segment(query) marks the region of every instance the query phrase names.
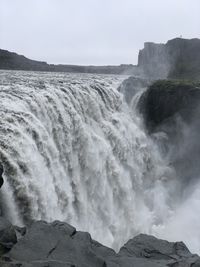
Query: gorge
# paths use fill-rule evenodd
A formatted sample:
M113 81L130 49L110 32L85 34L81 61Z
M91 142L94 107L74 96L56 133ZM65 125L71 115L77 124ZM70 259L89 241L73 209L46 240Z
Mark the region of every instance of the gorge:
M147 44L139 55L139 61L132 78L125 75L105 75L78 73L38 72L7 70L0 70L0 112L1 116L0 135L0 160L4 171L3 175L4 183L1 189L0 247L1 265L6 267L17 266L29 267L60 266L142 266L191 266L196 267L200 266L199 256L190 253L183 243L178 241L183 241L193 253L199 253L200 241L199 218L200 205L199 192L200 188L198 159L200 154L199 139L199 115L200 86L198 82L199 72L199 61L194 61L193 53L198 57L200 53L199 40L174 39L165 45ZM173 49L173 62L169 56ZM177 50L183 55L180 60ZM152 235L169 241L157 239Z

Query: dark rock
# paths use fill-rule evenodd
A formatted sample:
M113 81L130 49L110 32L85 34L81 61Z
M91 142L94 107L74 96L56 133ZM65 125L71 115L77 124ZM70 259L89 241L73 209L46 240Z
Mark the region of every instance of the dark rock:
M130 76L132 77L130 77L122 82L123 83L119 86L118 91L122 93L124 96L125 100L129 105L131 102L131 101L135 95L137 93L143 89L148 87L150 85L151 81L146 79Z
M176 179L179 183L180 187L176 190L176 195L181 197L182 191L189 187L199 177L200 167L198 163L200 156L200 145L199 141L200 125L199 117L200 113L200 84L196 83L180 81L173 81L166 80L162 81L158 81L151 85L145 93L141 97L138 106L144 118L144 123L148 131L154 139L159 145L158 146L163 156L167 158L171 167L173 167L176 173ZM161 137L158 137L162 132Z
M124 64L116 66L89 66L67 65L61 65L63 64L56 65L52 64L48 64L45 62L37 61L29 59L21 55L5 50L0 49L0 69L18 70L37 71L52 71L59 72L82 73L88 73L111 74L127 74L129 75L133 73L137 68L137 67L131 64Z
M6 252L12 248L15 243L16 245L17 239L16 235L15 230L11 223L8 222L5 218L1 217L0 218L0 255L4 254Z
M191 266L194 267L200 267L200 259L199 259Z
M115 255L115 252L111 249L107 248L92 240L89 234L81 232L76 232L75 228L67 224L68 223L55 222L48 224L42 221L34 223L29 227L25 236L21 239L18 242L8 254L3 259L16 262L28 262L34 266L40 266L40 264L50 264L46 266L98 266L104 266L105 260L107 257Z
M26 227L22 227L14 226L15 232L16 232L17 240L18 240L23 237L26 233Z
M160 80L152 84L142 95L138 104L138 107L144 118L145 124L149 131L154 131L156 127L164 123L169 119L177 115L181 116L183 120L189 122L193 117L199 105L200 101L200 84L196 83L180 81Z
M119 255L122 256L129 256L133 257L134 256L138 258L145 258L157 260L168 260L179 257L186 257L186 258L191 255L191 254L185 245L181 242L174 243L163 240L158 239L153 236L143 235L145 234L141 234L128 241L120 250Z
M1 188L4 182L3 177L3 173L4 171L3 166L0 162L0 188Z
M200 168L200 164L198 164L200 156L200 144L199 140L200 128L200 122L199 118L200 114L200 84L196 83L180 81L165 81L156 82L143 94L139 102L139 108L144 118L144 123L153 140L157 143L161 153L165 159L169 162L169 166L174 169L176 180L178 184L174 189L174 193L178 199L182 199L184 194L192 194L188 191L193 188L199 178Z
M199 257L196 255L192 255L184 244L180 242L173 243L158 239L152 236L144 235L142 234L128 241L120 250L117 255L112 249L108 248L93 240L89 234L84 232L77 232L75 228L68 224L57 221L52 223L48 223L41 221L33 223L27 230L26 234L14 245L10 251L3 256L0 262L0 267L99 267L161 267L178 266L182 267L187 266L199 266Z
M132 257L132 263L136 263L132 266L145 266L147 267L166 266L189 266L198 260L198 256L191 254L183 242L178 242L174 243L159 239L155 238L156 237L141 234L128 241L120 250L119 255L124 261L128 260L128 264L122 265L123 266L131 266L130 261Z
M3 267L78 267L80 266L68 264L64 262L60 261L61 262L57 261L47 261L43 260L45 261L40 261L32 263L26 263L14 262L10 263L6 262L1 262L0 260L0 266Z

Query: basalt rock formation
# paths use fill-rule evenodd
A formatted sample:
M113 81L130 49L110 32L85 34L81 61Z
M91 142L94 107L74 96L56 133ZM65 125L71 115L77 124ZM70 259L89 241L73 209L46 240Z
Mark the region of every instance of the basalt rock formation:
M146 42L143 49L139 51L138 61L138 65L126 64L122 64L118 66L90 66L68 65L60 64L56 65L29 59L21 55L15 53L0 49L0 69L20 70L39 71L71 72L74 73L88 73L111 74L123 74L132 75L154 79L172 78L185 79L200 79L200 39L190 39L176 38L171 40L170 40L165 44L158 44L151 42Z
M144 76L156 79L160 79L167 78L200 80L200 39L190 39L176 38L171 40L170 40L165 44L159 44L148 42L144 44L144 49L140 50L138 60L138 68L140 68L141 72Z
M200 78L200 39L187 39L177 38L167 42L166 46L167 52L168 50L170 64L171 66L169 74L168 73L168 78L183 79L199 80Z
M189 122L193 120L198 108L200 101L200 83L187 82L183 81L160 80L153 83L143 94L140 99L138 106L144 118L146 127L149 131L153 131L159 126L175 116L179 115L184 121Z
M170 65L168 52L164 44L157 44L149 42L144 43L144 49L143 49L139 51L138 62L138 66L141 70L141 72L144 77L148 77L152 79L165 78L167 77L170 70Z
M155 138L162 152L169 162L170 165L173 166L176 172L176 179L181 181L182 187L187 187L192 186L194 182L198 179L200 171L200 165L198 164L200 156L200 144L199 142L200 126L199 116L200 112L200 84L197 82L174 81L166 80L160 80L152 84L142 95L138 104L138 107L144 119L144 125L153 138Z

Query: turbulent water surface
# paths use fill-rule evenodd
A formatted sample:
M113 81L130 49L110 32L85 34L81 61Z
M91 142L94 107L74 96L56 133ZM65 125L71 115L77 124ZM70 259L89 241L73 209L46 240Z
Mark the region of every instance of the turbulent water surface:
M122 96L117 90L124 77L101 75L18 72L0 71L0 160L3 164L5 171L4 175L5 183L2 189L1 204L4 213L13 223L20 224L26 223L32 219L43 219L49 221L57 219L66 221L76 226L80 230L89 231L93 238L107 245L117 249L126 241L134 235L140 232L148 233L174 240L179 239L186 241L194 251L199 246L197 239L185 234L184 227L179 227L184 210L176 198L176 190L178 186L175 173L161 157L156 146L145 133L138 115L134 108L130 109L125 103ZM184 223L192 228L192 221Z

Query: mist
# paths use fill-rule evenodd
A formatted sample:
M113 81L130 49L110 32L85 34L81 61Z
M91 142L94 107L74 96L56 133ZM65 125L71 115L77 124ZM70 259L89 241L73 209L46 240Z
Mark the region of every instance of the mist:
M181 115L177 114L160 125L153 134L152 137L156 144L160 153L168 166L174 170L174 177L176 178L171 180L171 187L168 186L167 195L165 190L161 190L160 194L164 194L166 198L170 196L172 204L169 217L166 217L163 223L159 225L154 225L152 229L153 234L159 237L170 241L183 240L193 253L200 253L200 231L199 224L200 202L200 165L198 164L200 155L200 146L199 142L200 126L199 120L200 110L194 101L193 106L193 110L190 110L188 114L184 113Z

